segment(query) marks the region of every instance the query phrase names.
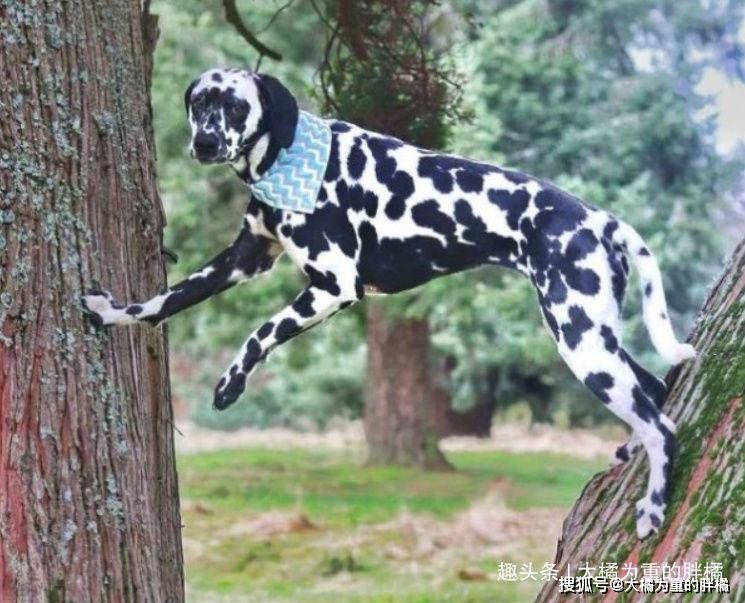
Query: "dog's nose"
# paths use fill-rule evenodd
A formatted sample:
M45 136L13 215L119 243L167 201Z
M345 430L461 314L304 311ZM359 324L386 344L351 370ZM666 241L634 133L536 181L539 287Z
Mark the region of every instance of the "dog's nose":
M199 131L195 137L193 145L196 153L202 156L207 156L215 154L218 149L219 143L218 137L213 134L211 134Z

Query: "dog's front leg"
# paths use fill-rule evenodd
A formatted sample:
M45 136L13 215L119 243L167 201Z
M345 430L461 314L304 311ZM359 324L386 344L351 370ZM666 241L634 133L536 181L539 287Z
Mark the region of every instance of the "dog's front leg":
M142 303L118 304L108 291L90 291L81 300L83 307L97 325L130 324L141 321L156 325L172 315L231 287L239 282L269 269L279 254L277 244L266 237L253 234L248 227L244 227L237 239L232 244L199 270L162 293Z
M215 390L214 405L217 409L223 410L236 401L245 388L246 380L252 374L259 362L263 361L275 347L317 324L337 311L357 301L360 297L352 287L349 291L339 290L338 287L324 288L311 284L293 302L252 333L220 380Z

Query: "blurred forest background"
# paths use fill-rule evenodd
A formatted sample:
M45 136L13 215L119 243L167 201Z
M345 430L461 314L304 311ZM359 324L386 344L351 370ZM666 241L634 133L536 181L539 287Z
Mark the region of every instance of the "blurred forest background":
M507 563L537 571L552 558L563 517L591 475L607 465L605 456L623 437L610 416L566 370L542 324L533 288L523 277L491 267L440 279L406 294L363 302L277 350L253 378L241 400L224 413L211 407L214 383L250 331L296 295L304 280L285 258L270 273L185 312L169 323L172 381L182 435L177 435L187 589L192 600L319 601L513 602L533 599L541 578L501 579ZM201 71L217 66L256 68L260 53L239 34L233 7L246 30L282 59L263 56L259 69L282 79L306 110L352 121L421 145L517 168L550 180L632 224L643 234L661 264L672 318L681 340L688 334L703 298L745 225L743 167L745 148L718 118L715 85L743 88L743 4L735 0L430 0L357 2L338 0L154 0L161 32L155 55L153 98L160 189L167 212L166 245L181 258L168 269L170 283L188 275L233 240L249 196L230 168L200 166L187 156L189 133L182 102L184 90ZM667 368L651 347L642 324L637 282L631 281L626 300L626 340L638 358L660 375ZM440 452L438 440L452 434L489 436L491 441L449 439ZM215 433L202 429L236 430L248 426L269 432ZM532 426L515 432L512 423Z
M739 2L625 0L618 2L550 0L412 2L429 62L445 82L438 113L428 125L430 137L412 133L437 148L520 169L548 179L631 223L644 235L660 261L676 331L685 338L706 290L743 225L742 146L717 150L716 114L700 83L713 73L735 80L742 77L741 34L742 8ZM444 431L483 433L493 414L512 407L532 421L584 426L611 419L564 367L543 327L532 287L524 278L491 267L436 281L411 293L386 300L386 312L425 321L431 341L430 369L438 389L438 404L473 413L465 424L445 426ZM267 276L196 307L170 323L173 382L176 398L186 401L193 421L206 426L231 430L244 425L322 428L336 417L359 418L363 412L368 317L362 304L276 351L237 405L222 413L213 412L210 402L214 382L250 330L291 298L301 289L302 277L286 258ZM187 156L188 125L181 108L184 89L200 71L216 66L256 67L258 54L228 22L219 0L154 1L162 32L156 51L153 96L160 185L168 217L165 242L181 259L168 273L171 283L197 268L234 238L248 193L228 168L199 166ZM335 52L328 70L320 71L334 34L335 2L239 1L237 6L246 26L283 59L263 58L260 69L278 77L295 93L304 109L333 116L352 117L369 109L363 103L390 103L374 89L393 69L385 57L355 66L353 53ZM630 284L626 307L626 339L639 358L659 373L665 369L643 330L636 283ZM387 28L385 15L367 15L368 21ZM330 103L323 93L323 79L336 98Z

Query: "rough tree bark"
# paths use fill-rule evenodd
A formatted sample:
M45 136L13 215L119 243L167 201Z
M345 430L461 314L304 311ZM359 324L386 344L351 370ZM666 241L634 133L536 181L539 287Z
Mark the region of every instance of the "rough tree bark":
M427 320L387 316L383 303L371 299L368 303L367 322L368 359L364 413L364 426L368 450L368 462L372 464L393 464L417 466L430 469L449 469L449 464L438 447L442 424L441 409L450 406L447 394L435 386L431 374L431 352L429 327Z
M580 562L590 561L592 566L604 562L630 563L637 567L644 563L718 562L723 564L723 574L730 579L731 593L698 595L708 601L745 601L745 472L742 465L745 448L745 262L745 243L744 239L735 251L722 276L709 294L691 340L698 352L697 360L671 370L666 379L669 393L664 410L678 425L679 452L673 478L674 487L665 522L658 536L639 542L634 533L634 501L641 498L648 468L644 452L638 451L630 462L597 475L587 486L564 523L562 536L557 547L556 564L561 575L570 563L574 574ZM538 601L557 601L560 597L557 582L549 582L539 596ZM623 599L627 601L653 600L654 595L636 594ZM683 600L684 595L667 595L671 601ZM618 595L612 594L602 600L611 602Z
M162 210L155 186L155 158L148 89L158 23L139 0L0 2L0 70L5 84L0 88L0 582L0 601L181 601L183 597L180 521L164 331L136 328L100 332L84 321L79 303L81 292L95 282L114 291L120 299L148 298L165 283L161 252Z

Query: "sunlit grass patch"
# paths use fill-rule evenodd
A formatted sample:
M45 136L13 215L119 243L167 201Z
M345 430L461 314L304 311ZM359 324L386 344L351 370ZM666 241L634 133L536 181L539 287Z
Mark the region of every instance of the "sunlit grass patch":
M551 454L520 454L492 451L453 452L449 456L456 472L428 472L397 467L367 467L344 451L291 449L239 449L179 456L179 470L182 493L187 581L200 600L209 593L233 596L234 600L311 602L337 599L344 602L403 601L527 601L539 585L531 582L502 583L493 579L499 561L542 563L549 560L555 544L554 536L545 537L545 526L553 530L590 476L604 464ZM468 515L485 496L495 501L481 505L494 515L481 518L487 525L472 527ZM470 573L457 574L468 567L474 569L475 580L469 580ZM488 533L493 516L495 532L493 541ZM507 522L500 525L501 515L509 515Z
M183 498L204 501L221 508L262 511L294 508L300 505L312 516L319 514L327 524L340 525L384 521L403 509L416 513L427 513L444 518L463 508L495 482L507 483L506 502L515 509L570 505L589 476L604 466L602 462L579 460L560 455L530 453L520 454L495 451L481 452L454 452L449 458L457 470L453 472L428 472L398 467L367 467L337 451L244 449L227 450L180 456L179 463L181 489Z

